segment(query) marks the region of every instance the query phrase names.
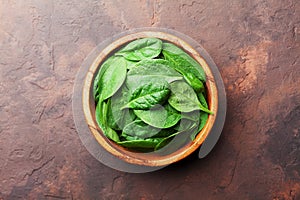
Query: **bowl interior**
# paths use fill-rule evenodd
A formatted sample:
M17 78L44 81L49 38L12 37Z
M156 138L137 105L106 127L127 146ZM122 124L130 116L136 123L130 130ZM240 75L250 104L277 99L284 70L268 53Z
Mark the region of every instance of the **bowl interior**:
M210 69L206 62L193 47L198 44L189 44L180 38L174 35L168 33L151 31L144 31L130 34L116 39L101 52L90 67L85 79L82 95L83 101L83 108L86 120L87 123L91 132L100 145L115 156L125 161L133 164L149 166L164 166L173 163L182 159L189 155L201 145L209 133L215 121L217 112L218 98L217 90L214 78ZM105 136L100 128L97 124L95 117L95 102L92 94L93 82L101 64L118 49L131 41L146 37L155 37L165 41L170 42L182 48L201 64L206 74L207 79L206 84L207 100L210 110L216 114L209 115L206 125L202 129L194 140L185 142L186 138L179 136L174 139L162 150L146 153L138 152L134 152L116 144Z

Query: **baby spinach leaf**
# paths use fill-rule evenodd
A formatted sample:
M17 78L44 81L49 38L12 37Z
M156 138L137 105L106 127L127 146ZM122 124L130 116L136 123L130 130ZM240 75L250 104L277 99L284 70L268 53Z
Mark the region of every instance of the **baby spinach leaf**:
M181 133L182 133L182 131L178 131L178 132L172 134L164 138L156 145L154 149L155 151L161 148L166 145L170 142L169 140L173 137Z
M103 67L104 69L100 71L100 75L98 83L98 89L100 96L100 101L106 100L107 99L116 93L119 88L121 87L125 80L127 71L126 66L126 62L124 58L122 57L112 57L108 63L103 63L105 64ZM105 66L108 65L110 66Z
M174 127L175 130L180 131L184 131L189 129L197 124L197 121L193 121L188 119L182 118L178 124Z
M202 130L206 123L208 119L208 113L204 112L201 112L200 119L199 131ZM203 106L206 108L208 108L208 105L205 98L203 93L198 93L198 98Z
M116 57L112 56L108 58L101 66L94 80L93 85L93 95L95 99L96 101L97 99L96 103L98 101L99 95L98 87L100 76L101 78L103 74L112 63L114 62L115 58Z
M160 59L146 59L148 60L143 60L139 62L133 67L131 69L128 73L127 76L126 85L131 89L133 89L139 85L156 80L164 80L170 83L177 80L181 80L183 79L182 75L168 65L173 65L168 61Z
M99 98L98 88L99 76L100 78L99 72L95 78L94 82L93 83L93 96L95 100L95 102L98 102Z
M119 142L120 140L118 134L111 128L107 125L107 121L105 120L107 115L107 103L105 102L99 102L96 107L96 111L95 112L96 116L96 120L98 124L101 128L106 136L108 138L116 142Z
M190 112L196 110L200 110L204 111L208 113L212 113L212 112L203 106L201 104L198 99L196 94L192 88L186 83L183 81L177 81L170 84L171 90L171 94L168 100L169 104L177 110L181 112Z
M136 116L134 114L132 110L126 109L121 109L128 101L129 100L129 96L128 89L125 88L127 87L122 87L119 91L108 100L108 109L107 116L108 126L109 126L116 130L122 130L125 126L126 125L134 120Z
M136 63L140 63L135 61L126 60L127 68L129 70L130 70L138 64Z
M96 105L95 114L96 121L100 128L103 129L105 128L105 117L102 116L105 114L104 104L107 104L104 102L100 102L102 103L99 103Z
M136 136L137 137L143 139L148 138L154 136L161 131L160 130L160 129L153 127L145 123L141 120L138 119L126 125L123 130L122 135Z
M154 150L157 150L163 147L169 143L172 138L180 134L182 134L192 130L193 128L194 130L194 126L191 127L187 129L178 131L164 138L156 145ZM177 142L181 143L182 142L181 139Z
M184 67L184 65L180 65L180 63L173 60L175 59L170 55L168 53L164 52L164 55L166 59L172 61L173 63L174 64L170 66L172 67L183 75L185 80L186 80L188 84L192 86L192 87L196 92L200 92L204 90L204 86L202 82L192 73L190 71L187 67Z
M107 122L108 126L116 130L122 130L125 126L133 121L136 117L133 111L128 109L121 109L121 107L116 107L119 105L115 105L111 102L113 101L108 101L108 107Z
M192 120L190 121L198 122L200 119L200 112L202 111L198 110L194 110L196 111L188 112L184 112L180 114L182 114L182 118L185 119Z
M145 38L141 39L135 40L126 45L126 46L116 53L114 54L123 56L128 60L134 61L138 61L149 58L154 58L158 56L161 52L162 48L162 41L156 38Z
M206 78L205 73L203 69L199 63L197 62L185 52L178 47L173 44L169 43L163 43L163 50L162 52L166 60L168 60L174 64L173 67L184 76L185 80L189 83L196 92L200 92L204 90L204 87L203 82L205 82Z
M160 142L155 145L154 150L155 151L156 151L162 148L168 144L172 138L167 137L165 138L160 141Z
M182 117L183 119L181 123L181 124L184 128L186 126L187 128L194 127L195 127L195 131L192 132L190 137L193 138L195 137L202 128L200 130L201 117L203 113L208 114L199 110L198 110L187 113L182 113Z
M169 128L173 126L179 121L181 117L180 113L168 104L166 104L165 107L161 106L148 110L134 110L134 113L142 120L146 123L152 126L159 128Z
M161 138L168 137L170 135L175 133L176 132L178 131L176 130L172 127L170 128L161 129L159 133L158 133L154 136L151 138Z
M120 140L118 135L116 131L109 127L106 127L104 134L110 139L116 142L119 142Z
M156 150L160 149L168 144L168 146L164 149L163 153L171 153L175 151L186 143L191 136L191 135L195 134L196 131L197 133L197 126L198 125L194 124L186 129L185 129L178 131L175 133L167 137L163 138L163 139L160 143L159 142L155 148L155 150Z
M204 89L204 85L195 75L191 73L187 73L183 72L184 76L185 79L196 92L202 92Z
M194 128L190 133L190 138L192 142L196 137L200 131L199 132L199 128L197 129L198 128Z
M126 108L139 109L149 109L152 107L157 104L162 104L168 97L170 92L169 85L168 83L164 81L159 81L161 82L150 82L144 85L139 86L136 90L134 90L131 96L130 100L126 105L122 107L122 109Z
M127 135L123 133L121 135L122 141L126 140L130 141L137 140L145 140L136 136L133 136Z
M182 69L182 71L186 71L185 70L190 73L193 74L202 81L205 82L206 80L206 76L204 71L201 65L188 54L180 48L173 44L169 43L163 43L163 48L162 52L166 59L169 60L175 64L178 68Z
M178 130L186 130L191 128L192 127L196 128L193 131L190 136L191 140L194 140L197 135L202 129L206 123L208 115L208 113L198 110L187 113L182 113L182 118L180 122L175 128ZM207 104L205 104L206 109L207 108Z

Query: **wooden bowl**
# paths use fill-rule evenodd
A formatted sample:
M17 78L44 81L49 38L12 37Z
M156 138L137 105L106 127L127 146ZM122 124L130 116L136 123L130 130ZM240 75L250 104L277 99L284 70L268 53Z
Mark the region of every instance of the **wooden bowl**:
M89 68L89 70L85 78L82 94L84 115L89 128L94 137L101 146L116 157L122 160L132 164L148 166L165 166L178 161L186 157L199 148L210 132L215 121L218 107L218 95L214 77L207 63L193 47L193 46L177 36L172 34L160 31L153 31L139 31L127 34L117 38L104 48L96 58L93 63ZM134 152L116 144L105 136L100 128L97 124L95 117L95 102L92 94L93 88L93 82L101 64L117 50L133 40L146 37L155 37L165 41L170 42L180 47L192 56L197 61L201 64L206 74L207 78L206 84L207 100L210 109L214 114L209 116L206 124L194 140L187 143L175 151L167 153L160 153L154 152L148 153Z

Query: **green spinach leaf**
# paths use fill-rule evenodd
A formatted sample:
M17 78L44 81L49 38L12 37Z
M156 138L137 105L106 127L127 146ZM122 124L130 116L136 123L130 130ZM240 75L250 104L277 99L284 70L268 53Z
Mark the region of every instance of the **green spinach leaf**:
M213 113L202 105L199 101L196 94L192 88L186 83L183 81L177 81L170 84L171 90L171 94L168 100L169 104L177 110L181 112L190 112L196 110L201 110L211 114Z
M141 120L138 119L126 125L123 130L122 135L135 136L142 139L149 138L156 135L156 134L160 132L160 129L153 127L145 123Z
M166 53L164 53L165 58L168 60L169 60L173 61L174 65L172 65L172 67L183 75L185 80L186 80L188 84L192 86L192 87L196 92L200 92L204 90L204 86L203 84L193 73L189 72L189 69L185 67L182 67L185 65L180 65L180 64L175 62L173 59L174 58Z
M132 110L126 109L122 109L122 105L123 107L129 100L129 92L127 88L123 86L118 90L116 94L109 98L108 103L108 111L107 116L108 126L109 126L116 130L121 130L129 123L133 121L136 117Z
M110 139L116 142L119 142L120 140L118 135L116 131L115 131L107 125L107 121L105 120L107 115L107 103L105 102L99 102L96 107L96 111L95 112L96 116L96 120L98 124L101 128L102 129L104 134Z
M140 62L134 61L126 60L127 64L126 62L127 66L127 69L130 70L138 64Z
M100 77L102 77L104 72L105 72L110 65L114 62L115 57L113 56L112 56L108 58L101 66L94 80L93 85L93 93L94 99L95 99L97 103L99 99L99 95L98 86Z
M198 122L200 119L201 111L199 110L194 110L196 111L188 112L184 112L180 114L182 114L182 118L185 119L192 120L190 121Z
M167 128L161 129L159 133L158 133L154 136L151 138L164 138L169 136L170 135L175 133L176 132L178 131L176 130L172 127L171 128Z
M188 130L181 130L183 131L178 131L164 138L156 145L154 150L157 150L161 148L170 142L170 138L171 139L174 137L187 131Z
M122 107L122 109L126 108L139 109L149 109L155 105L164 103L164 102L168 97L170 93L169 85L168 83L164 81L159 81L161 82L150 82L144 85L139 86L136 90L134 90L131 96L130 100L126 105Z
M158 56L161 52L162 48L162 41L156 38L145 38L141 39L135 40L126 45L126 46L116 53L114 54L123 56L128 60L134 61L138 61L149 58L154 58Z
M103 67L104 69L99 72L100 75L98 83L98 91L100 95L100 101L106 100L117 92L124 82L126 78L127 69L126 68L126 62L124 58L122 57L113 57L106 63L104 63ZM110 66L105 66L108 65Z
M158 143L154 149L155 151L160 149L168 144L170 144L170 146L170 147L165 150L165 153L169 152L173 152L185 143L189 135L194 134L194 133L196 129L197 131L196 126L195 124L185 129L181 130L176 132L172 134L167 137L163 138L160 143ZM173 143L171 144L169 143Z
M171 61L172 62L177 66L183 70L181 71L185 71L185 70L192 74L193 74L203 82L207 81L206 80L206 76L204 71L201 65L188 54L180 48L173 44L169 43L163 43L163 48L162 52L166 59Z
M182 117L182 118L178 124L175 125L177 126L172 127L177 131L183 131L188 129L193 126L195 126L193 125L197 122L187 119L186 119Z
M142 120L146 123L152 126L159 128L169 128L175 125L181 118L181 117L180 113L168 104L166 104L165 107L161 106L148 110L134 110L134 113Z
M148 60L143 60L139 62L133 67L130 70L127 74L126 84L130 89L134 89L139 85L140 85L157 80L164 80L170 83L177 80L181 80L183 79L182 75L172 68L170 67L171 63L168 61L160 59L146 59Z
M206 123L208 119L208 113L204 112L201 112L200 119L199 131L202 130ZM204 107L208 109L208 105L206 101L205 97L203 93L198 93L198 98L201 103Z

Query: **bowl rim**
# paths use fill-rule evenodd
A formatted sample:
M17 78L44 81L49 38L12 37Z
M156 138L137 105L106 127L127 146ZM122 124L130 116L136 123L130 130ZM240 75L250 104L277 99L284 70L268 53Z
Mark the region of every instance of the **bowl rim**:
M186 157L196 150L204 141L210 132L215 122L218 109L218 92L213 74L209 66L206 61L197 50L195 50L198 44L191 44L187 42L179 36L162 31L149 30L145 31L139 31L127 34L115 39L100 52L89 68L84 80L84 86L82 90L82 103L85 119L89 129L96 140L104 149L120 159L132 164L151 166L164 166L178 161ZM146 157L137 153L133 153L130 151L125 149L111 141L103 134L103 132L96 122L94 113L95 109L95 103L92 94L92 86L96 73L99 69L102 62L106 60L107 57L119 47L135 39L143 38L145 37L155 37L175 44L180 47L192 56L196 61L200 63L204 70L207 78L206 85L208 92L208 100L209 108L214 114L208 116L207 122L201 131L197 135L195 139L179 149L172 153L165 156Z

